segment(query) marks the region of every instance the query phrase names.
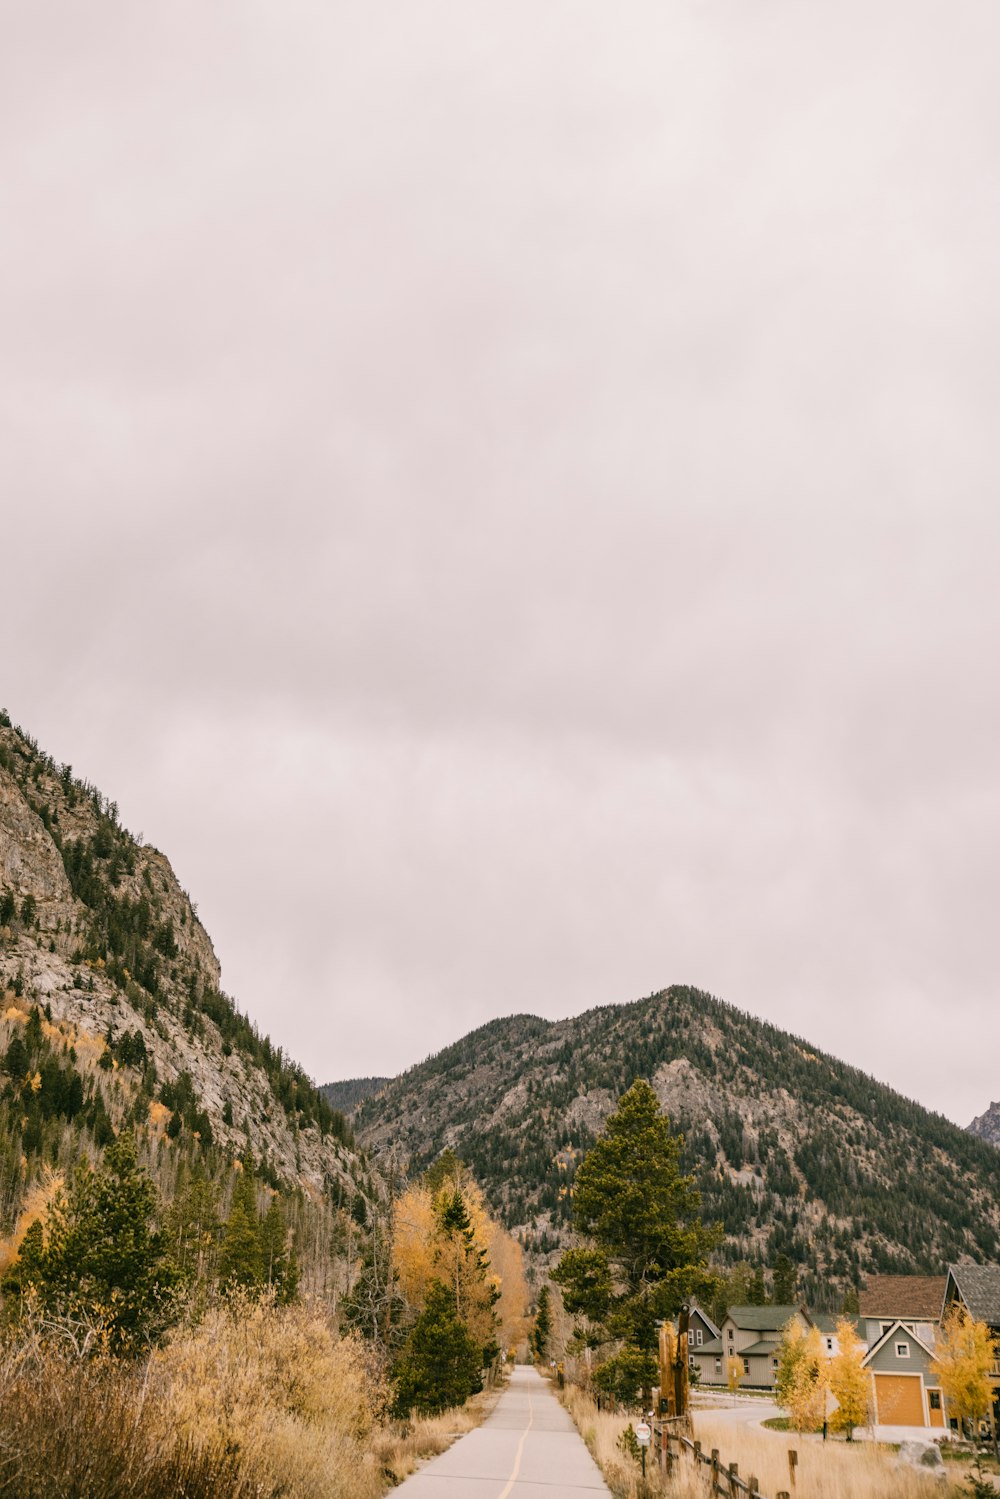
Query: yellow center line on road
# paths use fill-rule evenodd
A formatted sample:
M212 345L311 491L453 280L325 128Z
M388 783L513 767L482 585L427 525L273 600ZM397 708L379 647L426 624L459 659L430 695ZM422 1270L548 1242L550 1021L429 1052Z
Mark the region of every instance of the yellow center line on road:
M529 1396L529 1418L527 1426L521 1436L516 1453L513 1469L510 1477L505 1487L497 1499L508 1499L517 1480L520 1468L525 1442L533 1424L533 1402Z

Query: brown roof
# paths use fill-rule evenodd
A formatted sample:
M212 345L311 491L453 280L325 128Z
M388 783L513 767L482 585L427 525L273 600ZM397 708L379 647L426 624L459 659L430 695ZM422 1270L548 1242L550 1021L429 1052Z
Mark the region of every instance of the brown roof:
M861 1317L918 1318L937 1321L941 1316L946 1282L946 1276L911 1276L873 1275L868 1278L867 1288L859 1293L859 1308Z

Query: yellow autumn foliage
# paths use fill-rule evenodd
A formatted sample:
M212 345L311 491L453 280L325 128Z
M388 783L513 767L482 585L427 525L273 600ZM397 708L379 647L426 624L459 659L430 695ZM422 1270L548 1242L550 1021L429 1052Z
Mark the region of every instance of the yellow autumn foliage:
M944 1319L931 1366L931 1372L939 1381L949 1416L958 1418L961 1423L977 1422L988 1415L991 1400L990 1369L996 1356L991 1331L985 1323L974 1320L962 1307L954 1305Z
M393 1219L393 1262L400 1290L412 1307L422 1309L431 1280L439 1279L456 1286L460 1300L466 1291L467 1308L463 1316L477 1340L488 1343L493 1330L491 1311L477 1304L471 1285L463 1288L460 1281L469 1274L459 1247L448 1244L438 1225L434 1195L421 1181L411 1185L395 1203ZM502 1347L513 1347L527 1336L529 1298L520 1245L489 1215L480 1187L465 1173L458 1184L467 1209L476 1248L484 1252L489 1260L488 1280L500 1291L495 1311L499 1324L498 1337Z
M171 1116L171 1110L159 1100L150 1099L148 1106L149 1123L155 1128L164 1129Z
M864 1367L866 1348L852 1324L842 1318L836 1325L836 1338L838 1351L829 1362L829 1389L838 1404L830 1419L830 1425L834 1431L851 1433L854 1428L866 1425L869 1417L869 1392L868 1375Z
M0 1274L5 1273L17 1258L25 1235L32 1224L45 1216L49 1207L64 1185L64 1176L45 1166L41 1179L28 1191L11 1236L0 1241Z

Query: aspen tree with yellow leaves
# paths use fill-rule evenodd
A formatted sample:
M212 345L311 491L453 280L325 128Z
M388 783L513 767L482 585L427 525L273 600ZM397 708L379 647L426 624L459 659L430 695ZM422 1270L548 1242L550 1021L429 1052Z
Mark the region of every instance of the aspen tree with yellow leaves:
M786 1328L779 1350L779 1364L776 1385L777 1400L787 1411L792 1425L801 1433L817 1430L823 1423L826 1411L826 1398L829 1385L829 1369L818 1329L813 1327L807 1331L793 1319Z
M958 1420L963 1431L988 1417L990 1409L991 1391L989 1376L991 1365L996 1357L992 1334L987 1324L974 1320L962 1307L955 1305L946 1315L937 1341L930 1371L940 1384L948 1415Z
M838 1351L829 1362L829 1390L838 1404L830 1419L832 1430L846 1433L848 1442L852 1440L854 1428L869 1423L869 1399L868 1376L863 1364L866 1350L852 1323L843 1318L837 1324L835 1333Z

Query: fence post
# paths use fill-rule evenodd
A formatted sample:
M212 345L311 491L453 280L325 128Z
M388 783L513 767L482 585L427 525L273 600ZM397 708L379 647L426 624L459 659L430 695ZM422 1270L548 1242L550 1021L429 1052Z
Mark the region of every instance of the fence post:
M776 1496L776 1499L790 1499L789 1491L779 1491Z
M796 1486L796 1470L798 1462L798 1456L797 1451L793 1449L789 1449L788 1458L790 1481L790 1487L794 1490Z
M731 1499L738 1499L738 1487L737 1483L738 1475L738 1465L734 1462L729 1464L729 1486Z
M756 1476L751 1475L748 1480L749 1499L761 1499L759 1491L758 1481Z

